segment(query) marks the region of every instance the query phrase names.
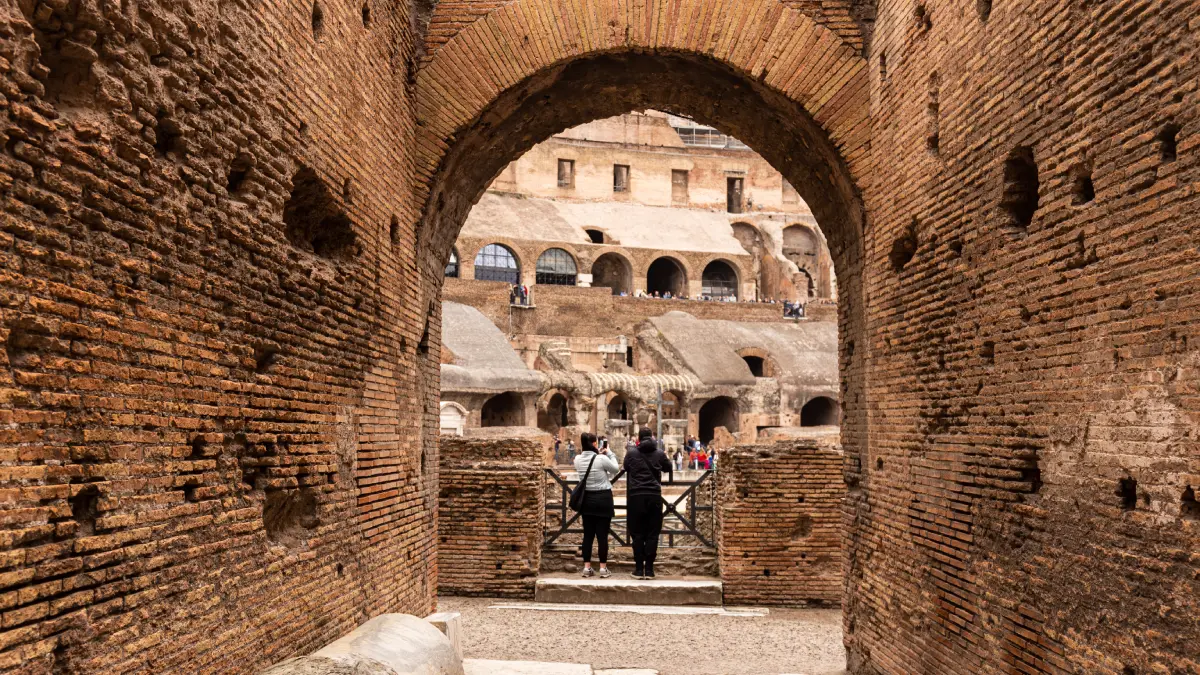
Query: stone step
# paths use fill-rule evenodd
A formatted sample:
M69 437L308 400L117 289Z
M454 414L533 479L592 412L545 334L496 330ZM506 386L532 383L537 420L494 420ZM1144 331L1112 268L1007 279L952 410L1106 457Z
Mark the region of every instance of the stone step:
M589 665L583 664L523 661L509 661L478 659L464 659L463 664L465 675L593 675L593 670Z
M723 601L723 588L720 580L713 578L660 578L653 580L638 580L616 576L607 579L557 576L546 576L538 579L535 589L535 601L541 603L562 603L586 605L606 604L611 605L690 606L721 606Z

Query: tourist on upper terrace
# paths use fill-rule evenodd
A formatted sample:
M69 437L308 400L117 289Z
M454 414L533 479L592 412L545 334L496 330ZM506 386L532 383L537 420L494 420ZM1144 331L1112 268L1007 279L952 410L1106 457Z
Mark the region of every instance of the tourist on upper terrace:
M608 541L611 522L615 512L611 480L621 471L609 449L596 447L597 437L589 432L580 436L582 452L574 459L574 467L581 480L586 480L583 505L580 511L584 532L582 552L584 566L583 577L591 577L596 575L591 565L593 542L596 543L599 565L599 577L604 578L611 576L607 567L608 553Z
M655 579L654 566L657 555L658 542L663 528L662 491L662 473L667 472L669 481L673 481L673 466L654 438L650 429L642 427L638 434L639 442L635 451L626 454L624 465L627 476L627 527L632 544L635 564L634 579Z

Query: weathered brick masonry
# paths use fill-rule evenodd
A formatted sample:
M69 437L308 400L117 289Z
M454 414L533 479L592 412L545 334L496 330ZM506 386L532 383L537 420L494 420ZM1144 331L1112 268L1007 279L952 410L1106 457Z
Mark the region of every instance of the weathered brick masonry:
M532 598L540 565L545 503L541 438L517 438L489 437L480 430L481 437L444 437L440 443L438 535L438 591L445 595L475 595Z
M0 375L0 509L0 667L42 672L245 672L325 644L385 610L425 613L433 607L436 487L430 430L436 430L436 336L422 343L429 303L414 262L413 123L408 61L416 41L405 4L192 2L98 3L19 0L0 5L0 336L6 345Z
M718 477L717 510L719 563L726 604L776 606L839 605L842 597L842 500L846 492L842 477L843 454L835 443L819 440L791 440L768 445L742 446L722 453Z
M856 672L1190 672L1200 670L1198 568L1200 257L1196 255L1199 6L1192 0L887 1L665 0L450 2L419 68L416 52L430 3L40 2L9 0L0 11L0 195L0 337L5 341L0 438L0 667L39 672L242 672L319 646L380 611L428 612L435 592L438 303L443 266L470 204L507 162L552 133L588 120L648 107L694 115L751 144L800 191L826 234L837 265L847 482L846 639Z

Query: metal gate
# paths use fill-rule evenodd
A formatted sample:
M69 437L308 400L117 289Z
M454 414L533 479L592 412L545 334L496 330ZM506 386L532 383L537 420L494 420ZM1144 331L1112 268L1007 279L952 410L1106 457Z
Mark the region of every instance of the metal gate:
M664 517L662 534L667 547L715 548L714 498L715 494L715 481L712 470L690 472L698 475L693 479L663 483L664 489L683 487L683 492L676 497L663 496ZM550 546L566 535L583 535L581 516L569 509L569 494L580 481L576 478L566 479L553 468L546 468L547 485L546 518L544 530L544 547ZM615 545L630 546L627 528L627 516L625 504L617 501L610 536ZM615 495L620 492L619 483L626 475L623 469L612 481Z

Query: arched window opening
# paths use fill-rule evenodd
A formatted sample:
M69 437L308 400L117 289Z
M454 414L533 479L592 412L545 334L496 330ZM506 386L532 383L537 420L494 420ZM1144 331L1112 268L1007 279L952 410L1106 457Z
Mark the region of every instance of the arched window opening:
M715 300L736 300L738 296L737 286L738 284L736 272L727 262L717 260L712 262L707 265L702 275L702 295Z
M667 391L662 394L662 410L664 419L681 419L681 414L683 397L680 393L673 391Z
M506 392L490 398L484 405L481 412L481 427L515 427L524 426L524 404L521 396L513 392Z
M803 225L797 224L787 227L783 232L783 254L791 261L802 267L806 264L816 264L820 247L819 239L811 229Z
M757 378L765 377L765 361L762 357L754 356L743 356L742 358L750 370L752 375Z
M604 287L612 290L613 295L628 295L632 288L632 267L626 259L617 253L605 253L597 258L592 266L592 287Z
M625 397L619 394L614 394L607 406L607 418L611 420L632 420L633 407Z
M565 250L558 248L551 248L542 253L539 257L536 264L536 284L576 286L577 274L577 268L573 257Z
M517 284L520 280L520 271L515 255L509 248L500 244L489 244L478 253L475 259L474 276L475 280L504 282L510 284Z
M672 258L664 257L655 260L649 267L647 273L647 294L664 296L669 293L673 297L683 297L686 291L686 275L681 265Z
M699 434L701 442L708 443L714 439L717 427L724 427L729 433L735 433L740 429L737 405L735 401L728 397L717 397L707 402L699 409Z
M538 428L553 435L558 435L559 430L569 426L569 402L566 396L560 392L554 392L546 403L544 410L538 410Z
M590 243L597 244L606 244L606 237L603 231L595 229L584 230L589 238Z
M445 267L444 274L445 278L459 278L460 272L460 268L458 255L456 251L451 250L450 257Z
M816 397L805 404L801 411L801 427L826 426L835 426L839 424L840 409L838 403L829 397Z
M464 430L467 414L466 410L459 404L452 402L442 402L440 405L440 434L445 435L462 436Z

